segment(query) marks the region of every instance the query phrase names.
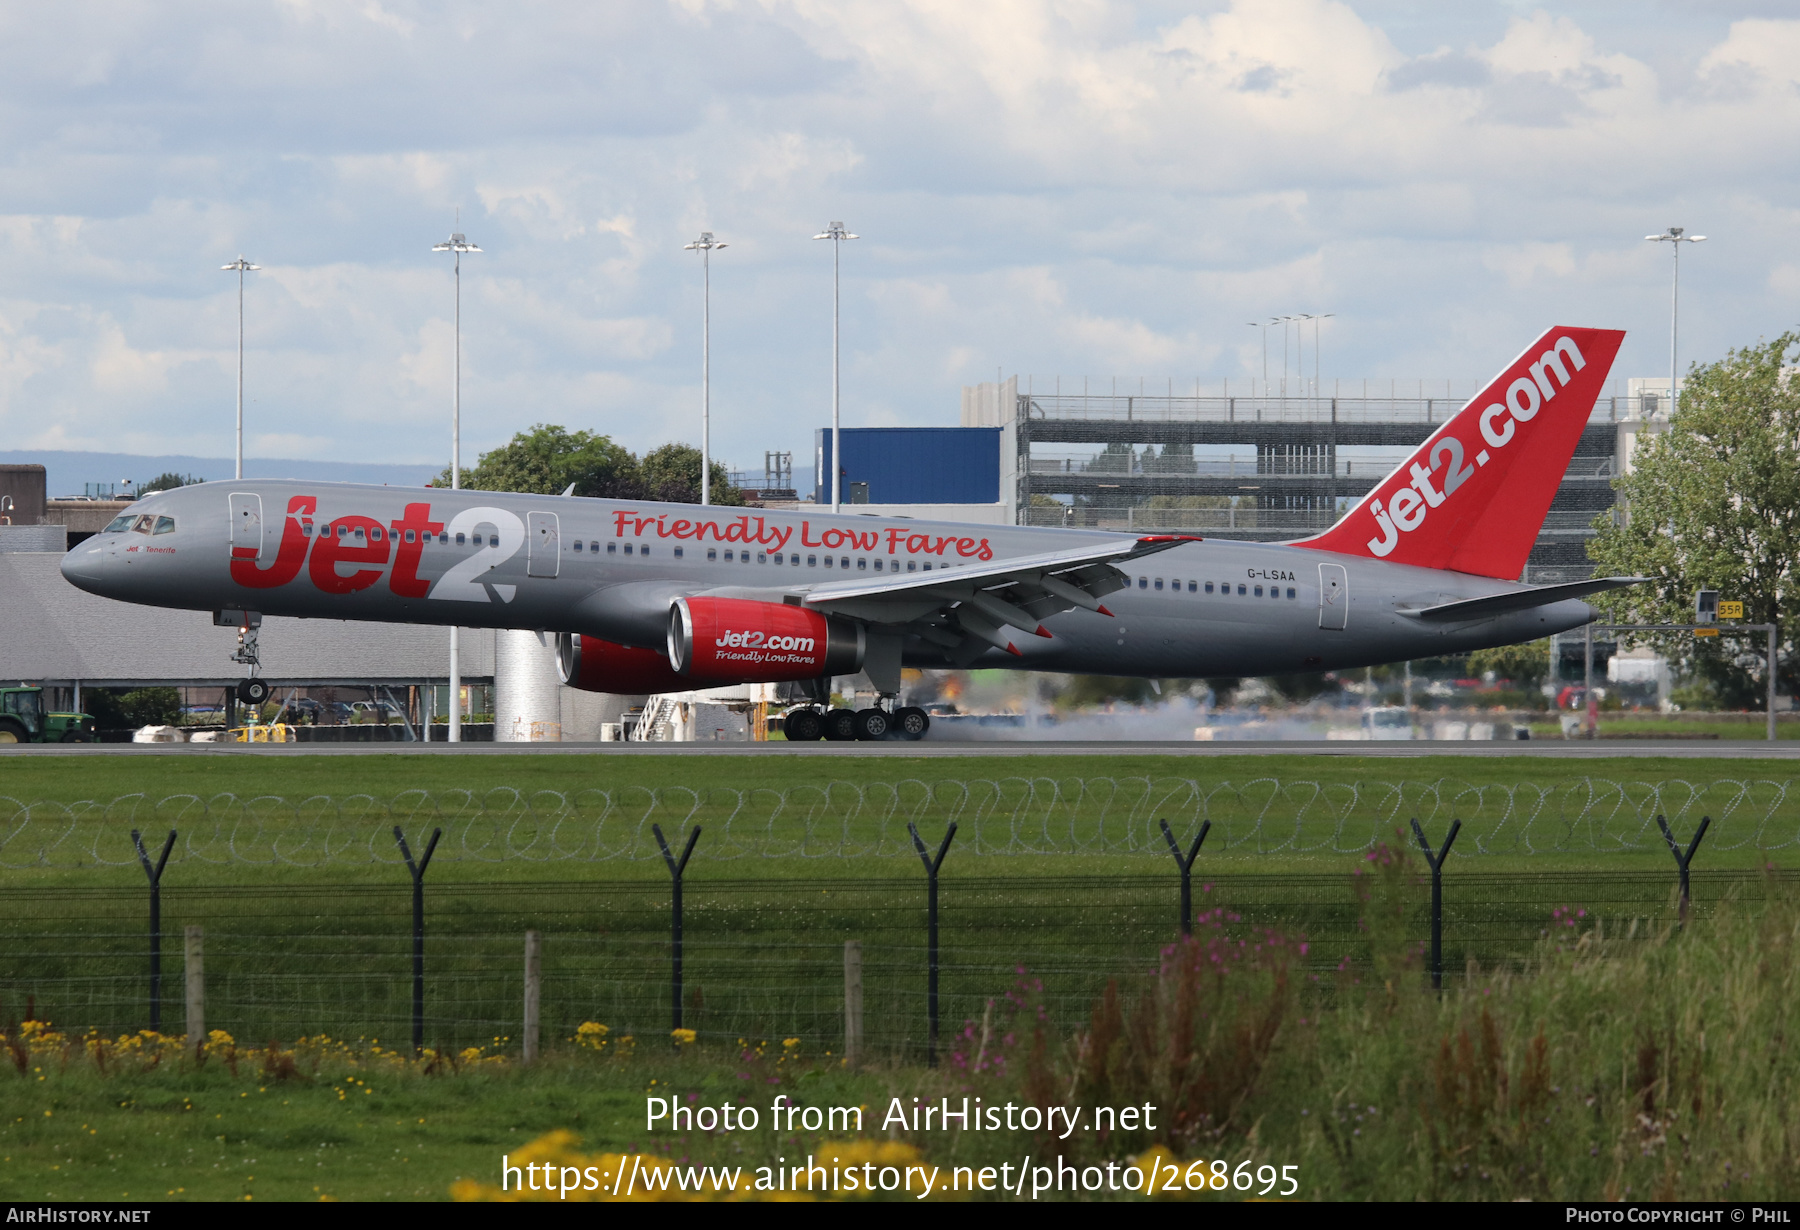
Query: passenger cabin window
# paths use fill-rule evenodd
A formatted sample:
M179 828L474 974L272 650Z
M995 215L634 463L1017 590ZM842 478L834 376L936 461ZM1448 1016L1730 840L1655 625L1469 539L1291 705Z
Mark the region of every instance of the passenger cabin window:
M647 557L650 553L650 545L639 543L639 555Z
M1197 592L1197 583L1191 579L1188 583L1188 592L1191 594Z
M781 565L784 561L784 557L782 553L775 553L773 557L773 562L777 565Z
M1204 592L1211 595L1214 591L1214 583L1210 582L1206 582L1204 586Z
M1247 592L1246 584L1240 583L1237 586L1237 594L1240 596L1244 596Z
M675 546L673 550L674 557L678 559L684 558L684 548L680 546Z
M465 545L466 539L464 533L459 532L455 536L455 543L460 546Z
M158 516L153 533L158 535L171 533L175 531L176 525L174 518L166 516Z
M756 556L756 562L763 564L767 562L766 552L758 552Z
M1148 578L1140 576L1138 580L1140 590L1148 588Z
M809 555L807 558L807 565L810 567L816 567L818 562L816 556Z
M707 557L708 561L716 561L718 557L718 553L716 548L709 548L707 551Z
M624 554L630 556L634 554L634 549L633 544L627 542L624 546Z
M1287 590L1286 597L1290 600L1296 599L1296 589L1290 586Z
M867 559L863 557L859 557L857 561L857 566L859 570L867 570Z
M1164 587L1163 578L1156 578L1154 584L1154 589L1158 591L1162 591Z
M583 540L575 540L573 546L574 551L578 553L582 553L584 549Z
M609 542L606 549L608 554L616 554L618 544L615 542Z

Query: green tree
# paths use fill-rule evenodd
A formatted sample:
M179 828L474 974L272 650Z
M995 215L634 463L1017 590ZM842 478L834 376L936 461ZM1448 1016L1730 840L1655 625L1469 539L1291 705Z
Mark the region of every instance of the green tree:
M1707 587L1744 602L1746 622L1782 624L1783 603L1795 594L1800 557L1800 390L1787 371L1800 344L1800 334L1789 332L1761 345L1731 351L1719 363L1693 367L1683 385L1678 411L1666 432L1644 438L1635 453L1633 472L1615 480L1621 515L1601 519L1587 550L1602 573L1648 576L1650 582L1594 599L1610 618L1626 622L1692 622L1694 591ZM1757 645L1731 636L1708 642L1663 636L1662 647L1708 685L1718 700L1733 708L1759 704L1758 668L1737 665L1734 659ZM1793 654L1785 644L1781 674L1792 686Z
M698 449L685 444L669 443L645 454L640 463L640 472L644 488L644 498L669 502L698 503L700 499L701 454ZM728 470L715 460L710 466L710 499L712 504L738 506L744 503L742 492L729 481Z
M547 494L559 494L573 484L576 496L638 500L645 495L637 461L630 452L607 437L583 431L570 432L561 426L540 424L517 434L504 446L481 455L475 468L463 472L461 485L469 489ZM433 485L449 487L449 472L446 468Z
M1481 678L1491 671L1497 680L1507 680L1524 687L1537 688L1548 674L1550 646L1548 638L1532 642L1478 650L1468 655L1467 668L1472 677Z
M198 478L190 474L185 476L171 471L162 474L139 485L138 490L142 492L173 490L185 486L205 482L204 478Z

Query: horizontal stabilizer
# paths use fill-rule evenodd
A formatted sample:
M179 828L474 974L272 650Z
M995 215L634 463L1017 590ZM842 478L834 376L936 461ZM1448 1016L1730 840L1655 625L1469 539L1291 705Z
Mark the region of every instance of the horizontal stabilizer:
M1642 583L1650 578L1638 577L1609 577L1556 585L1532 588L1458 601L1402 612L1415 618L1440 622L1485 619Z

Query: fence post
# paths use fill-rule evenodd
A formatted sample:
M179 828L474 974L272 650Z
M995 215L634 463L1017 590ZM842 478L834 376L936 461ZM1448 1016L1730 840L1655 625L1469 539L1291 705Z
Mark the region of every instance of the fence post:
M1454 818L1442 848L1434 853L1416 816L1411 822L1417 840L1431 871L1431 973L1433 990L1442 990L1442 869L1444 861L1460 829L1460 820Z
M413 985L412 1008L412 1043L415 1056L422 1052L424 1035L424 899L423 888L424 876L441 834L441 828L434 829L422 856L416 863L400 826L394 825L393 832L413 881Z
M203 951L203 926L196 924L185 926L184 957L187 1049L196 1056L201 1055L206 1041Z
M863 1047L862 957L860 941L850 940L845 942L844 959L845 1020L845 1061L847 1066L854 1068L860 1063Z
M948 826L935 858L929 855L914 823L908 822L908 829L928 877L928 1067L935 1068L937 1063L937 1043L939 1028L939 939L938 926L938 872L958 827L953 820Z
M672 877L672 1031L683 1028L682 1002L683 984L683 877L686 866L702 830L702 826L694 825L679 861L674 857L659 825L653 824L652 829Z
M1183 935L1191 936L1193 915L1191 892L1191 867L1211 827L1210 820L1204 820L1188 852L1184 857L1166 820L1160 820L1161 830L1179 869L1180 891L1181 929Z
M541 978L541 933L535 930L527 930L525 937L524 997L523 1012L522 1062L528 1065L537 1062L540 1040Z
M160 879L176 838L176 830L171 830L153 867L145 848L139 831L134 829L131 835L137 853L150 885L150 897L149 1026L152 1031L161 1033L161 968Z
M1664 816L1658 813L1657 822L1673 856L1677 862L1679 875L1679 924L1684 928L1690 905L1690 885L1689 874L1691 861L1710 825L1710 816L1704 815L1687 849L1683 852Z

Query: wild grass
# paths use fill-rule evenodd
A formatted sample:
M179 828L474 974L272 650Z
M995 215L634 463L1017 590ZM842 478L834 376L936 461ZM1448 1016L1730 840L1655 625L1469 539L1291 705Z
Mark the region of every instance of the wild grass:
M1078 1167L1136 1160L1203 1161L1202 1174L1294 1165L1301 1199L1788 1200L1800 1193L1799 1058L1788 1039L1800 1011L1800 912L1790 900L1721 909L1704 922L1603 926L1577 911L1559 916L1525 958L1491 970L1471 963L1441 994L1431 991L1407 917L1415 869L1402 853L1384 852L1358 877L1360 917L1372 944L1369 962L1317 970L1308 938L1209 908L1192 938L1167 945L1148 968L1122 968L1073 1028L1043 1010L1043 979L1019 971L946 1039L940 1068L879 1060L857 1071L800 1040L720 1039L675 1045L662 1030L623 1045L619 1029L560 1035L541 1066L521 1069L503 1037L475 1050L414 1058L385 1048L320 1039L242 1048L217 1034L201 1058L179 1040L72 1036L51 1025L10 1026L0 1053L0 1198L445 1198L459 1179L492 1186L502 1154L540 1140L539 1152L641 1153L668 1160L755 1166L829 1146L821 1133L762 1128L750 1133L648 1131L645 1096L767 1107L776 1093L810 1104L871 1106L861 1137L910 1145L928 1162L976 1166L1060 1158ZM967 1097L995 1106L1155 1106L1149 1126L1059 1132L882 1129L878 1112L890 1102ZM1199 1198L1242 1199L1230 1186Z

